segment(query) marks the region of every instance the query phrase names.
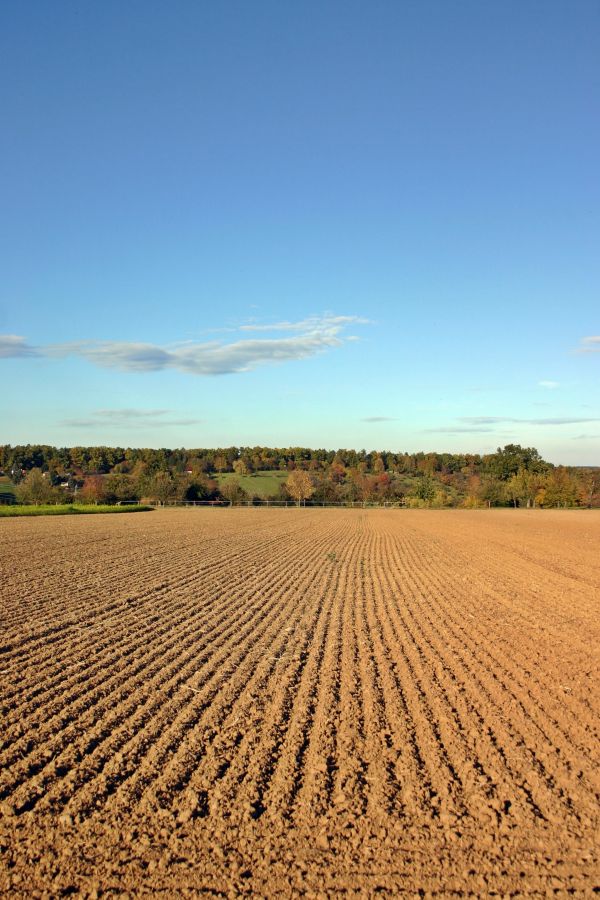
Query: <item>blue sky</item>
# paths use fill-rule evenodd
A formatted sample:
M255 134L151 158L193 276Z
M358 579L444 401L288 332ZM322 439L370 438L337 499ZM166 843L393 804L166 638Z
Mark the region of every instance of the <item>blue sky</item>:
M535 446L553 462L600 465L600 215L600 54L600 5L596 2L427 2L266 2L109 2L86 4L64 1L6 5L0 27L0 262L1 441L148 446L288 445L486 452L511 441Z

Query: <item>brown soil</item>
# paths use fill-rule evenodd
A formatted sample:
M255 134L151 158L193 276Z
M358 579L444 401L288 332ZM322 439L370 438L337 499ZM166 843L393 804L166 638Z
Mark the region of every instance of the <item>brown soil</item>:
M200 893L315 896L399 893L418 896L591 894L599 885L599 660L600 514L593 512L486 511L162 510L147 515L0 520L0 585L3 625L0 637L0 890L15 896L196 896Z

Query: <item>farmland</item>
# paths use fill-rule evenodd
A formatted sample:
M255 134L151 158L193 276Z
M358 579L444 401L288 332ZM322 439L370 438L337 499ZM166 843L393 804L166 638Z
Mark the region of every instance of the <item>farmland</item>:
M157 511L147 516L84 516L0 521L2 617L0 652L0 889L16 896L154 892L176 897L200 892L324 895L347 892L589 893L600 881L598 846L600 512L497 510L493 511L197 509Z

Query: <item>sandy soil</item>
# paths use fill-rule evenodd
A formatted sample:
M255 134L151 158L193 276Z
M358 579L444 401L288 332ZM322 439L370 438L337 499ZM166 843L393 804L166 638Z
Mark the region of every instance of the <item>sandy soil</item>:
M599 887L599 773L600 514L596 512L251 510L166 510L142 515L0 520L0 714L0 890L16 897L95 896L305 895L400 893L413 896L590 894Z

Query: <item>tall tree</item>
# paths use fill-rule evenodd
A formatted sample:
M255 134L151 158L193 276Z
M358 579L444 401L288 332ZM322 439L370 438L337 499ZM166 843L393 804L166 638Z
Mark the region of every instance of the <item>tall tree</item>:
M491 454L485 458L485 467L488 472L505 481L514 476L520 471L539 473L549 470L549 464L545 462L535 448L524 448L517 444L510 444L502 448L498 448L495 454Z
M289 475L285 485L286 489L292 498L296 500L299 505L304 502L312 496L314 492L314 487L312 479L308 472L300 469L294 469Z

